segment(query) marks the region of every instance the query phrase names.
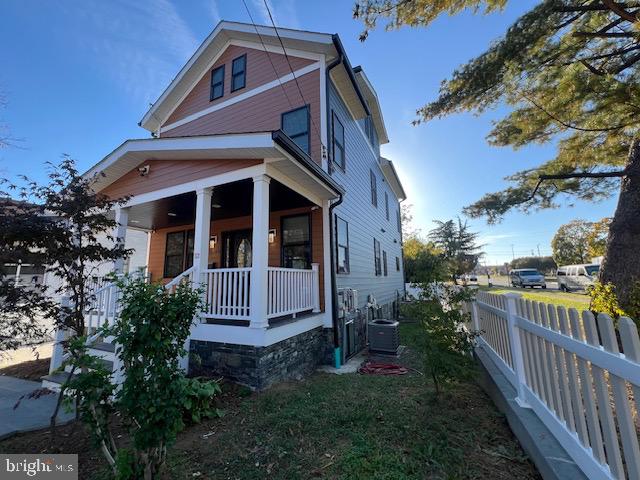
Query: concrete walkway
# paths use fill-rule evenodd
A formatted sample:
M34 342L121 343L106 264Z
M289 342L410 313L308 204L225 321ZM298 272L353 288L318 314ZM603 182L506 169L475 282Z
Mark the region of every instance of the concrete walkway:
M16 433L49 427L50 417L54 410L57 400L58 394L44 395L36 399L23 398L18 408L14 410L14 406L20 398L41 387L41 383L7 376L0 376L0 440ZM59 424L66 423L76 416L72 413L66 413L62 406L58 418Z

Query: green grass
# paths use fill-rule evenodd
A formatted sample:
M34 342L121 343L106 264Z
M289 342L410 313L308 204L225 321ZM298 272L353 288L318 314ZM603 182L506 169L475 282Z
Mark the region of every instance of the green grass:
M491 287L481 286L480 289L488 291L498 294L503 294L511 292L515 292L520 294L525 298L546 303L564 306L567 308L575 308L578 310L585 310L589 308L590 298L586 295L571 293L566 293L554 290L542 289L528 289L504 287L500 286Z
M200 478L275 479L337 478L354 479L484 479L539 478L514 439L503 418L480 388L473 382L456 384L436 402L431 385L421 374L414 372L404 376L381 376L316 374L302 382L285 384L246 398L223 419L200 428L217 432L206 440L196 436L195 442L180 442L171 459L173 477L186 479L200 471ZM418 324L402 324L402 340L411 346L422 332ZM417 369L423 368L418 354L408 362Z

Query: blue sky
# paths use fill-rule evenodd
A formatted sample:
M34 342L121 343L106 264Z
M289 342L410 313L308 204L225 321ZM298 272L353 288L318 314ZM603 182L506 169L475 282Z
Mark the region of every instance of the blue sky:
M22 172L39 179L44 175L43 163L67 153L77 160L83 171L128 138L146 138L149 134L137 125L150 103L154 101L220 19L249 21L240 0L140 0L133 2L122 0L4 0L0 20L0 90L6 95L7 107L0 114L0 121L8 124L20 147L0 150L0 175L11 177ZM353 0L269 0L278 26L340 34L353 65L362 65L380 97L391 143L383 147L383 154L394 161L408 193L417 227L425 232L432 228L432 219L450 219L482 195L505 187L504 176L553 157L553 145L529 147L516 151L488 146L485 140L493 119L500 118L503 108L480 116L462 114L414 127L415 109L436 97L441 80L447 78L456 67L484 51L521 14L537 2L526 0L513 1L506 11L488 16L463 15L441 18L427 29L374 30L365 43L358 42L361 24L352 19ZM469 222L481 233L488 264L511 260L512 246L517 257L534 253L550 254L550 240L558 226L574 218L594 220L614 214L615 198L598 204L582 203L528 215L511 212L499 226L488 226L482 219ZM256 23L269 23L262 0L246 0Z

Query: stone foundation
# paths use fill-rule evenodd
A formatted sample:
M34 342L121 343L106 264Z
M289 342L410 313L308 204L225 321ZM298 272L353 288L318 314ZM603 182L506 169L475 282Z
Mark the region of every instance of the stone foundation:
M282 381L300 379L311 373L331 355L328 351L332 351L332 330L319 327L266 347L260 347L194 340L190 341L190 373L197 375L215 376L221 375L235 382L260 390Z

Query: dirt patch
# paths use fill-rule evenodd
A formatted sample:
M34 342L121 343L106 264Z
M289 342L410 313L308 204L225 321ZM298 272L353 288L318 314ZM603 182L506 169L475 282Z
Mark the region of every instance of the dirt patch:
M41 359L26 361L6 367L0 369L0 375L10 376L27 380L40 381L42 376L49 374L50 358L39 358Z

